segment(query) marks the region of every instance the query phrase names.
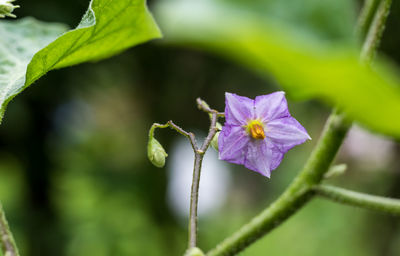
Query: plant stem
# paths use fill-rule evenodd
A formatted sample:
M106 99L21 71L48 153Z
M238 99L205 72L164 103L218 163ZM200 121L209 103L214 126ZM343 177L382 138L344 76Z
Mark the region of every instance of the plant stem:
M184 136L188 138L194 151L198 150L197 149L197 143L194 134L190 132L187 132L177 125L172 122L172 119L165 124L153 123L149 131L149 138L153 138L154 136L155 128L165 128L169 127Z
M362 62L368 64L371 62L378 47L384 30L386 21L389 14L390 9L392 0L381 0L369 29L361 53L361 58L360 56Z
M317 195L327 198L340 203L378 211L388 213L395 216L400 216L400 199L395 199L377 196L371 195L366 194L335 187L327 185L317 185L313 189Z
M195 155L193 175L191 191L190 209L189 220L189 248L196 247L197 243L197 221L198 195L200 179L201 171L201 166L205 153L217 131L216 124L217 122L218 112L214 110L211 110L211 122L209 132L200 149L198 147L195 151Z
M19 253L14 240L13 236L11 232L7 221L5 215L4 211L1 204L0 205L0 227L1 243L2 251L4 256L19 256Z
M211 122L208 135L207 136L205 140L202 145L200 150L203 152L206 152L213 138L218 130L218 129L216 126L218 114L216 111L211 114Z
M197 221L198 195L200 179L201 171L201 166L203 158L204 152L203 154L198 151L195 154L194 166L192 182L191 193L190 203L189 224L189 241L188 248L196 247L197 243Z
M190 206L189 216L188 239L188 248L196 247L197 243L197 219L198 199L198 195L200 180L202 163L205 153L210 145L211 142L218 130L216 126L218 117L224 116L224 114L210 108L206 102L198 98L197 101L198 108L208 113L210 117L210 124L209 133L200 147L198 147L194 134L190 132L187 132L177 125L170 120L165 124L154 123L151 127L149 131L149 139L152 139L156 128L165 128L169 127L188 138L191 144L192 148L194 152L194 165L192 183L191 189Z
M266 209L235 233L223 241L213 249L207 253L208 256L233 255L239 252L283 222L297 211L314 196L313 187L321 182L325 174L328 170L336 154L339 149L348 130L351 126L351 122L345 119L344 116L334 111L329 118L320 139L303 169L280 197ZM361 62L367 64L371 61L373 55L376 50L383 32L391 0L382 0L375 15L373 22L369 25L368 35L363 46L360 56ZM371 4L369 8L374 7ZM359 25L364 26L364 24Z
M210 115L210 119L212 118L212 114L215 113L217 114L217 117L225 117L225 113L223 112L219 112L215 110L210 108L208 104L200 98L197 98L196 100L198 108L206 112Z
M348 121L344 119L341 114L333 113L328 120L323 132L323 134L303 169L297 177L279 198L266 209L230 237L225 240L207 254L208 256L225 255L233 255L239 252L258 239L277 226L288 218L310 200L313 194L311 188L322 180L324 174L329 168L341 144L350 125Z
M361 38L365 38L372 21L378 5L381 0L365 0L359 16L356 28L356 34Z

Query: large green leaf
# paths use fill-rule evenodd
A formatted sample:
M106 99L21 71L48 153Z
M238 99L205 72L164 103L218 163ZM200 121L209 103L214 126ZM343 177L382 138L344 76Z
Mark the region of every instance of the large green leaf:
M395 73L399 71L383 60L377 60L372 68L362 65L359 61L359 53L355 38L344 28L337 24L338 19L342 19L345 26L352 28L348 21L352 18L343 18L342 14L329 9L323 14L327 24L336 24L330 27L333 32L322 34L305 22L299 22L298 20L312 20L313 15L288 19L269 15L268 6L255 11L243 8L242 4L232 4L227 1L188 1L171 1L158 6L158 17L167 40L174 43L183 44L206 49L233 59L251 68L268 78L272 75L291 96L304 99L309 98L318 98L344 109L351 117L374 130L393 136L400 137L400 120L398 116L400 112L400 79ZM307 8L298 5L316 4L313 0L302 1L290 0L290 4L297 3L296 8ZM320 5L335 2L343 4L343 1L332 1L318 1ZM291 10L291 5L287 4L286 9ZM340 33L333 33L336 27ZM282 6L287 1L279 1ZM264 13L266 18L259 14ZM278 2L274 0L265 2Z
M2 37L0 43L0 121L4 113L5 107L10 100L21 91L22 91L25 83L25 75L28 65L34 54L47 45L61 34L67 30L67 27L61 24L55 24L40 22L32 18L26 18L13 22L0 22L0 33Z
M109 57L135 45L161 36L160 32L152 17L148 11L144 0L92 0L88 10L77 28L64 33L67 29L64 25L39 22L31 18L28 18L13 22L0 21L1 40L0 45L0 122L3 116L6 106L11 99L50 70L73 65L87 61L94 61Z

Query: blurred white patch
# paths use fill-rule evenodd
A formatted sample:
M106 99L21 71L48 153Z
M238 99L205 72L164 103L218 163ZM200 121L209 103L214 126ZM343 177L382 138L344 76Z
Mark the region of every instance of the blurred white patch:
M379 135L373 134L362 128L358 126L353 126L350 131L344 143L343 149L343 153L357 161L360 166L364 169L374 170L378 169L382 169L386 167L393 160L395 156L395 143L389 139Z
M177 217L184 218L188 217L190 202L190 193L192 181L194 158L193 151L189 142L186 138L179 138L174 144L167 160L167 168L169 177L167 198L168 204L173 212ZM211 214L217 210L223 205L227 198L228 191L231 183L231 175L225 162L218 160L218 156L216 151L210 147L205 156L202 165L199 194L198 216L205 216Z

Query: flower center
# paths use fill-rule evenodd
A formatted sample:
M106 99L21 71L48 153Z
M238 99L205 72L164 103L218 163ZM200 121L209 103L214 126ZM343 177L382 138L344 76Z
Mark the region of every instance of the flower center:
M252 138L257 139L265 139L265 134L263 126L265 126L258 120L251 120L250 122L249 120L247 127L246 125L246 130L247 132Z

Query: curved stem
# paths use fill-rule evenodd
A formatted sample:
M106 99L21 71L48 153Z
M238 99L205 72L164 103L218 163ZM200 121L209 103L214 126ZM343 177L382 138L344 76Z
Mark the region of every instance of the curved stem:
M5 215L4 211L1 204L0 205L0 228L1 244L3 255L8 256L19 256L19 253L14 240L13 236L11 232L7 221Z
M400 216L400 199L395 199L377 196L365 194L332 186L326 185L318 185L313 188L316 194L339 203L355 206L359 207L378 211L388 213L395 216Z
M233 255L239 252L280 224L292 215L311 199L314 194L313 190L313 186L319 184L328 170L337 152L340 147L347 132L351 125L344 117L336 112L333 112L327 122L321 137L302 171L299 174L280 197L266 209L235 233L226 239L206 254L209 256L225 255ZM369 64L378 45L384 29L384 24L386 20L391 0L382 0L375 15L374 21L369 25L369 32L364 44L360 57L362 63Z
M208 256L225 255L233 255L239 252L258 239L277 226L288 218L310 200L313 193L311 188L322 180L325 173L329 168L350 126L350 122L344 119L341 114L333 113L328 120L322 136L308 161L303 169L297 177L292 183L278 199L266 209L230 237L225 240L207 254Z
M188 138L194 151L198 150L197 149L197 143L194 134L190 132L187 132L177 125L172 122L172 119L165 124L153 123L149 131L149 138L153 138L154 136L155 128L166 128L170 127L172 129L176 131L182 135Z
M196 100L198 108L203 111L209 114L211 120L212 116L212 114L215 113L217 114L217 117L225 117L225 113L223 112L219 112L215 110L210 108L208 104L200 98L197 98Z

